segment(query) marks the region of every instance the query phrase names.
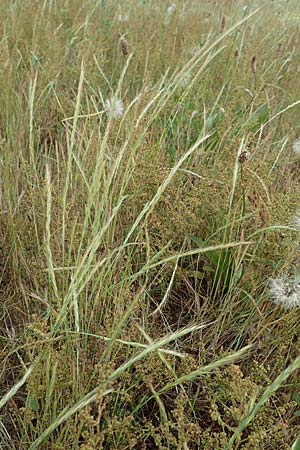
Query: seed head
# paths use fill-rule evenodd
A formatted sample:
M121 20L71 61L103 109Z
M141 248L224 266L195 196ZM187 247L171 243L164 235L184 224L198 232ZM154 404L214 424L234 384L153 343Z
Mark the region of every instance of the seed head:
M114 118L118 118L122 116L124 111L124 106L122 100L118 99L114 96L113 95L110 99L106 99L104 104L105 110L109 117Z
M271 279L269 287L269 293L274 303L278 305L287 310L289 310L296 307L300 308L300 280L299 276L289 277L285 275L280 278Z
M256 56L255 55L252 57L251 64L251 69L253 74L256 74L257 68L256 60Z
M298 139L294 141L292 145L292 149L294 154L299 157L300 155L300 139Z
M126 56L129 54L130 50L129 45L127 41L124 36L121 36L120 39L119 43L120 45L120 49L123 55Z
M221 19L220 26L220 33L223 33L225 29L226 24L227 16L223 15Z
M240 164L243 164L249 159L250 155L249 151L246 149L244 150L240 153L240 154L238 159Z

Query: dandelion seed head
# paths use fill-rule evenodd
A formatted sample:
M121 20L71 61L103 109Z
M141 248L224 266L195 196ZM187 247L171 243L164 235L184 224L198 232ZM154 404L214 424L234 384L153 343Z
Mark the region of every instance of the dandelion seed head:
M300 156L300 139L298 139L294 141L292 145L292 149L294 153L296 156Z
M109 117L116 118L118 118L122 116L124 111L124 106L122 100L119 99L114 96L113 95L110 99L106 99L104 104L105 110Z
M274 303L278 305L287 310L300 307L300 280L298 276L293 277L283 276L280 278L270 279L269 289L269 293Z

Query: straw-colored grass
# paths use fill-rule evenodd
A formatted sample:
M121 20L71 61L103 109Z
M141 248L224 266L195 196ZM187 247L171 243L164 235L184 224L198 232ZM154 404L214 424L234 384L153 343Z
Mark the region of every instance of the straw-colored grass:
M299 308L285 308L300 295L296 284L269 294L270 279L281 280L283 286L299 275L299 137L299 5L297 0L264 2L190 0L167 3L159 1L3 0L0 5L1 23L0 64L0 204L1 208L0 437L0 449L44 450L143 449L263 450L299 448L300 425L299 364Z

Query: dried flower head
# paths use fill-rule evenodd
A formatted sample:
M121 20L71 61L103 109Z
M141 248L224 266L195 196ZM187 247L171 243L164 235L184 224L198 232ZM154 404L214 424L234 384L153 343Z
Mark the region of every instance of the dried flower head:
M292 149L294 153L296 156L300 156L300 139L298 139L294 141L292 145Z
M246 149L244 150L240 153L240 154L238 159L240 164L243 164L249 159L250 155L249 151Z
M124 106L122 100L118 99L114 96L113 95L110 99L106 99L104 104L105 110L110 118L118 118L122 116L124 111Z
M289 277L285 275L283 277L270 280L269 292L272 299L274 303L282 307L287 310L297 307L300 307L300 280L299 276Z
M119 42L121 51L124 56L127 56L129 54L130 50L129 45L124 35L121 35L120 40Z

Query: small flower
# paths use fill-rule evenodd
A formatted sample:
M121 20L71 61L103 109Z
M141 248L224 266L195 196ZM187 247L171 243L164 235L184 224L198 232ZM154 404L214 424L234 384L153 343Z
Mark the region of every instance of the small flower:
M106 113L107 111L108 116L114 118L118 118L122 116L124 111L124 106L122 100L118 99L114 96L113 95L110 99L106 99L104 105Z
M195 110L194 110L191 115L190 121L191 119L191 121L198 115L199 111Z
M289 310L295 307L300 307L300 280L298 276L292 277L285 276L270 280L269 291L271 297L274 303L282 307L287 310Z
M123 15L119 14L118 17L118 21L121 23L125 23L129 21L129 16L127 14Z
M294 153L296 156L300 156L300 139L298 139L294 141L292 145L292 149Z

